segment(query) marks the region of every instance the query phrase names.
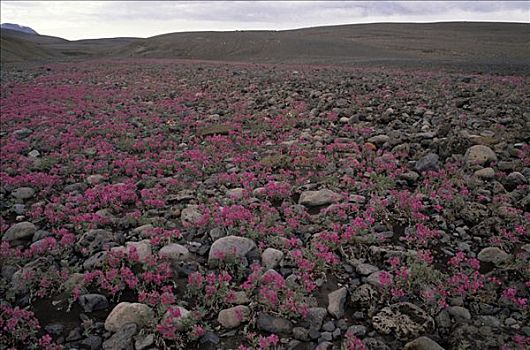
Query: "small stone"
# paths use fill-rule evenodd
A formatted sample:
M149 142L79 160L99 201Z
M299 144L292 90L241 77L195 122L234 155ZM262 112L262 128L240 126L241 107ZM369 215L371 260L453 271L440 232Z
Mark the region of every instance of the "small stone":
M174 262L187 261L190 257L190 253L188 249L184 246L176 243L171 243L161 248L159 252L159 257L164 257Z
M105 330L115 332L128 323L136 323L140 328L146 325L154 319L154 312L150 307L144 304L138 303L121 302L112 310L105 321Z
M133 336L137 333L138 329L138 325L134 323L126 323L117 329L115 334L110 338L103 343L103 350L129 350L133 349Z
M85 312L89 313L94 311L103 310L109 307L108 299L103 295L99 294L86 294L79 297L79 303Z
M221 228L217 227L212 229L211 229L209 233L210 238L214 241L226 235L225 234L225 233Z
M404 346L403 350L445 350L440 345L428 337L422 336L408 343Z
M29 199L33 197L35 193L35 191L33 188L29 187L21 187L16 189L10 194L17 199L22 200L24 200Z
M340 195L330 190L326 189L315 191L305 191L301 193L299 200L299 204L310 207L320 206L327 205L335 203L339 201L341 197Z
M219 343L220 341L220 339L218 335L210 331L208 331L201 337L200 342L202 344L213 344L215 345Z
M134 347L135 345L135 350L143 350L149 347L154 344L154 334L148 334L146 335L139 335L135 337L135 342Z
M319 342L326 341L331 341L333 339L332 334L331 332L322 332L320 338L319 337Z
M328 294L328 306L327 311L333 316L338 319L344 315L346 298L347 296L347 289L344 287Z
M363 263L356 266L356 272L361 275L369 275L375 272L379 271L379 268L375 266L370 264Z
M271 248L266 248L262 254L262 263L266 270L267 269L275 269L279 264L282 260L284 256L283 252L277 249Z
M493 179L495 176L495 172L493 168L489 167L475 171L474 173L474 177L475 176L482 179L487 180Z
M413 183L417 181L420 175L416 172L412 171L409 171L399 175L399 178L407 181Z
M149 240L141 240L143 241L136 242L130 241L132 242L126 242L125 246L114 247L110 250L113 252L122 252L125 256L129 256L134 250L138 256L138 261L144 263L145 263L152 254L151 244Z
M209 252L208 261L210 265L215 264L220 260L223 260L227 258L237 258L241 259L245 257L250 251L256 248L254 241L248 238L236 236L227 236L219 239L214 242L211 247Z
M82 344L82 348L85 349L87 348L91 350L96 350L101 349L102 345L102 339L100 336L94 335L89 335L87 338L83 339L80 343L81 346Z
M202 215L199 211L198 209L198 205L189 205L181 211L181 221L184 226L197 225L202 219Z
M382 275L387 274L389 274L385 271L378 271L369 275L366 279L367 283L368 283L371 285L382 288L384 286L382 282ZM392 281L392 277L393 276L389 275L390 281Z
M232 301L231 299L231 304L241 305L244 304L248 304L250 301L245 291L238 291L233 293L234 297Z
M287 319L263 313L258 313L257 325L258 329L268 332L272 333L283 334L287 334L291 333L293 326L291 322Z
M132 232L132 233L136 235L140 235L142 237L147 237L147 233L153 229L154 228L152 224L146 224L141 226L140 226L133 229Z
M93 255L93 254L111 246L116 244L117 239L117 235L109 231L101 229L93 229L81 234L75 246L80 253L85 256Z
M379 135L371 137L367 140L369 142L376 145L381 145L389 141L390 139L391 138L387 135L381 134L383 135Z
M218 315L218 322L225 328L236 328L243 322L247 321L250 313L250 309L247 306L240 305L226 309L220 311Z
M447 309L448 313L452 316L457 320L469 320L471 319L471 315L468 309L465 308L460 306L452 306Z
M437 326L440 328L447 328L451 327L451 319L447 310L442 310L435 318Z
M22 128L22 129L15 130L13 133L17 139L21 139L25 138L34 132L30 129L26 128Z
M506 188L510 191L514 190L516 188L521 185L526 185L527 181L525 177L522 173L518 172L512 172L504 179L504 183Z
M85 271L91 271L98 268L101 268L104 264L106 260L108 254L109 253L105 251L101 251L91 256L83 262L83 267Z
M29 152L28 155L28 156L32 158L36 158L40 156L40 152L37 150L33 150Z
M373 305L378 299L378 292L369 284L364 284L356 288L355 288L351 294L351 300L352 304L363 307L367 307ZM361 315L358 317L362 318L364 317L362 313L357 311L353 315L355 319L358 319L357 315Z
M26 205L22 204L14 204L13 207L13 211L18 215L25 215L27 210L26 207Z
M300 327L295 327L292 332L295 339L306 342L310 340L309 333L309 332L306 328Z
M439 162L439 157L438 155L433 153L429 153L416 162L415 166L415 170L420 173L422 172L436 170L439 168L438 160Z
M50 334L55 336L59 336L63 334L65 326L59 323L53 323L45 326L45 331Z
M235 188L227 191L226 194L227 197L233 200L241 200L244 196L244 189L242 188Z
M325 308L321 307L313 307L309 309L308 314L303 325L305 327L311 329L309 330L313 330L313 329L318 331L322 327L323 321L327 314L327 310Z
M308 334L310 338L314 340L319 338L321 334L320 331L314 329L310 329Z
M90 175L86 178L86 182L91 185L95 185L101 183L105 180L105 177L103 175L97 174L92 174L94 175Z
M477 318L480 325L495 328L500 328L501 326L501 322L497 317L489 315L481 315Z
M333 332L335 329L336 328L333 322L334 321L328 321L322 326L322 330L328 332Z
M332 333L333 339L337 339L341 336L342 332L340 328L336 328Z
M315 349L316 350L328 350L332 348L334 344L329 341L323 341L319 343Z
M465 156L465 160L468 165L481 165L486 164L490 162L497 161L497 157L495 153L492 149L487 146L481 145L474 145L467 150Z
M367 332L367 328L363 325L353 325L347 328L346 334L350 334L357 337L363 337L365 336Z
M488 262L497 265L507 262L511 259L511 255L510 255L497 247L486 247L479 252L477 256L478 260L482 262Z
M166 312L163 317L162 321L163 323L168 322L168 319L171 319L170 324L175 327L175 330L180 332L185 330L187 326L187 319L191 316L191 312L181 306L171 306ZM179 315L179 317L174 316L172 315Z
M15 224L8 229L3 236L2 240L6 241L10 241L28 239L32 238L36 231L37 231L37 227L33 223L29 222L22 222Z

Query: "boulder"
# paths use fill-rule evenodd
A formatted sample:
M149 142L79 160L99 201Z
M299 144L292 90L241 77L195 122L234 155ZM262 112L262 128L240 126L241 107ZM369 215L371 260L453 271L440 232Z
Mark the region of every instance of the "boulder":
M219 260L223 260L227 258L237 258L241 259L245 257L249 252L256 248L256 245L254 241L248 238L236 236L233 235L220 238L213 243L210 249L209 254L208 261L210 265L217 263Z
M313 207L327 205L335 203L339 201L341 197L340 195L330 190L326 189L315 191L305 191L301 193L299 200L299 204L310 207Z
M1 240L8 241L22 240L25 239L30 240L33 236L37 230L37 227L33 223L29 222L22 222L15 224L8 229L3 236Z
M142 327L153 321L154 317L154 312L148 305L140 303L121 302L116 306L114 308L105 320L104 326L107 331L116 332L126 324L129 323L134 323L140 327Z

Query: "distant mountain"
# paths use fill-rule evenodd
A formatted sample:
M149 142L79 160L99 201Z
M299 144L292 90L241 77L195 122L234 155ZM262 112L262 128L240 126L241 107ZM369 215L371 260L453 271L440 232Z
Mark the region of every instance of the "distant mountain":
M36 31L29 27L23 26L17 24L9 23L2 23L0 26L1 29L5 29L12 30L29 34L33 34L38 35L38 33Z

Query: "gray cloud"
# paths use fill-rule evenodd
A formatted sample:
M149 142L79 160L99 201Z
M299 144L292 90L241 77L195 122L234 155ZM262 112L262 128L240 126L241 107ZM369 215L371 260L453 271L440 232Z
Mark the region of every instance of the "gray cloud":
M145 37L169 32L207 30L289 29L313 26L353 23L384 22L423 22L460 20L475 21L497 21L530 22L529 2L454 1L450 2L438 1L423 2L411 1L246 1L239 2L227 1L141 1L29 2L1 1L1 22L11 22L29 26L42 33L60 36L71 39L117 36L140 36Z

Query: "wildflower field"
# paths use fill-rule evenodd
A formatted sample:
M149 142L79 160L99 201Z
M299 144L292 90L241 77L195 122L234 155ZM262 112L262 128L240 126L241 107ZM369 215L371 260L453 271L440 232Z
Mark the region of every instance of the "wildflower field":
M244 64L175 60L105 60L3 69L1 90L0 171L0 349L372 349L528 349L530 345L530 190L530 102L528 77L389 69Z

